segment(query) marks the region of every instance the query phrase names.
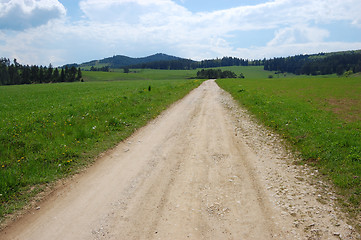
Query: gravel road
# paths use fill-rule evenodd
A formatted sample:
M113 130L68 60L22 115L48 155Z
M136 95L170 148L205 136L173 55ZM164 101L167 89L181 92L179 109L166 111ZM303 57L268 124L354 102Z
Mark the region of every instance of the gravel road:
M235 104L229 94L220 89L214 80L209 80L167 110L163 114L113 149L103 154L94 165L57 188L32 210L0 232L0 239L46 240L51 239L232 239L360 239L359 235L346 222L334 203L336 196L328 185L319 180L317 171L305 166L294 165L295 159L285 149L279 137L256 123L246 112Z

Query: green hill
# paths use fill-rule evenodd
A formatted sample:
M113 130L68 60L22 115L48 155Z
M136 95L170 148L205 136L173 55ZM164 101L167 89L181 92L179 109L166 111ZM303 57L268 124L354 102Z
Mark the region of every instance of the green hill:
M134 58L122 55L118 55L100 60L95 60L78 65L78 66L83 68L95 66L93 67L101 67L108 66L111 68L121 68L127 66L140 64L154 62L163 61L182 60L182 58L177 57L164 54L160 53L157 54L140 58Z

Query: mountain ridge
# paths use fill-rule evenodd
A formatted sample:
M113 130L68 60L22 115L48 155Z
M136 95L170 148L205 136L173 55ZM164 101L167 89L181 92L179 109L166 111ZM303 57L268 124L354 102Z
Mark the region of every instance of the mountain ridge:
M182 58L165 54L163 53L158 53L149 56L137 58L135 58L123 55L114 55L113 57L109 57L99 60L94 60L80 64L78 64L78 67L84 68L89 67L101 67L108 66L111 68L119 68L146 63L162 61L183 60L186 58Z

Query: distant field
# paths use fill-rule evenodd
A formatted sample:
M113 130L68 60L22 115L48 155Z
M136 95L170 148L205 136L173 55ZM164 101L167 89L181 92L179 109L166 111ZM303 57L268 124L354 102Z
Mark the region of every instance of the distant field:
M83 71L83 77L85 81L108 81L131 80L163 80L182 79L193 78L197 76L197 71L202 69L188 70L164 70L142 69L130 69L131 73L123 73L123 69L113 69L112 72L97 72ZM229 70L234 72L238 75L242 73L248 78L266 78L270 75L274 75L277 79L278 75L268 71L264 71L262 66L249 66L245 67L241 66L232 66L230 67L224 67L218 68L224 70ZM297 76L290 74L286 77L297 77ZM284 78L284 75L279 75Z
M198 86L202 82L198 80L156 80L116 81L110 73L85 73L85 77L94 80L93 82L77 83L46 84L11 86L0 86L0 217L20 207L28 197L35 194L42 185L75 171L80 167L92 161L96 155L124 139L151 119L155 117L172 103L186 95L190 90ZM96 82L96 78L102 81ZM104 81L106 79L114 81Z
M197 76L197 71L202 69L188 70L164 70L142 69L130 69L130 73L124 73L122 69L112 69L111 72L99 72L83 71L83 77L86 82L91 81L108 81L131 80L163 80L182 79L193 78ZM280 76L272 72L266 71L263 70L263 66L249 66L245 67L241 66L233 66L229 67L224 67L218 68L224 70L229 70L234 72L238 75L242 72L246 78L266 78L270 75L274 75L275 79L276 78ZM297 76L290 74L286 77L297 77ZM285 77L281 74L280 77Z
M109 81L130 80L175 80L191 78L196 76L197 70L163 70L141 69L131 69L129 73L124 73L122 69L111 70L114 72L97 72L83 71L83 77L86 82L91 81Z
M317 166L326 177L332 180L346 198L345 204L356 213L361 213L361 92L361 76L355 76L347 78L343 77L328 76L322 77L294 76L269 79L264 77L259 77L261 73L253 74L249 71L250 77L245 79L226 79L216 81L220 86L231 93L234 98L244 106L267 126L275 130L291 143L301 154L303 162Z
M224 70L228 70L232 71L238 75L236 76L239 76L242 72L246 79L265 78L267 78L268 75L272 74L271 72L263 70L263 66L232 66L228 67L224 67L218 68Z

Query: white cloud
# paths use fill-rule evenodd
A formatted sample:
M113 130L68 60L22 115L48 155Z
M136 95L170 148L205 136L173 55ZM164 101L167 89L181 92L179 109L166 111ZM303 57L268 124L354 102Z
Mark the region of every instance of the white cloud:
M269 40L268 46L283 45L301 43L312 43L316 44L324 41L330 35L329 31L312 25L319 23L327 23L340 20L354 22L360 17L357 11L350 11L361 5L360 1L356 0L327 0L316 1L308 0L277 0L253 6L243 6L225 10L211 12L193 13L169 0L158 0L154 1L140 0L105 0L101 1L91 0L84 0L79 4L87 17L92 21L113 24L113 39L130 40L137 46L147 45L149 46L161 44L165 47L181 50L202 56L207 52L209 56L222 55L232 52L237 48L231 46L226 40L226 36L235 31L242 31L262 29L275 29L275 38Z
M92 21L101 22L108 22L112 23L120 21L123 21L129 24L136 24L140 23L144 24L151 23L154 25L164 24L170 17L183 16L191 14L186 9L170 0L116 0L86 0L79 3L80 7L86 17Z
M298 43L316 43L321 42L330 35L328 31L326 30L314 27L302 26L296 26L294 27L290 27L284 28L277 30L275 34L275 38L270 41L267 45L270 46L275 46L291 44Z
M0 29L22 30L33 27L36 27L47 23L49 20L59 18L65 15L66 12L64 6L56 0L0 0Z
M63 19L42 22L35 28L30 28L18 33L8 33L0 30L0 52L5 53L10 57L15 56L27 63L47 64L51 62L56 65L72 62L81 62L110 56L114 54L123 54L136 57L161 52L189 58L198 59L227 56L236 56L244 58L258 58L326 51L334 51L361 48L361 35L358 43L348 43L332 42L330 38L331 34L329 30L323 28L320 24L331 24L338 21L346 22L351 26L361 27L361 19L357 10L361 8L361 1L357 0L276 0L253 6L243 6L219 11L194 13L170 0L82 0L79 5L84 15L83 20L75 22ZM274 31L274 36L264 40L264 45L249 48L231 43L236 41L230 41L249 31L261 32L265 29ZM46 3L42 9L58 9L62 15L66 12L57 1L37 1L15 0L11 2L24 12L28 11L25 5L31 3L28 7L30 13L35 13L40 2ZM0 10L0 21L6 14L9 10ZM262 34L258 38L265 38Z

